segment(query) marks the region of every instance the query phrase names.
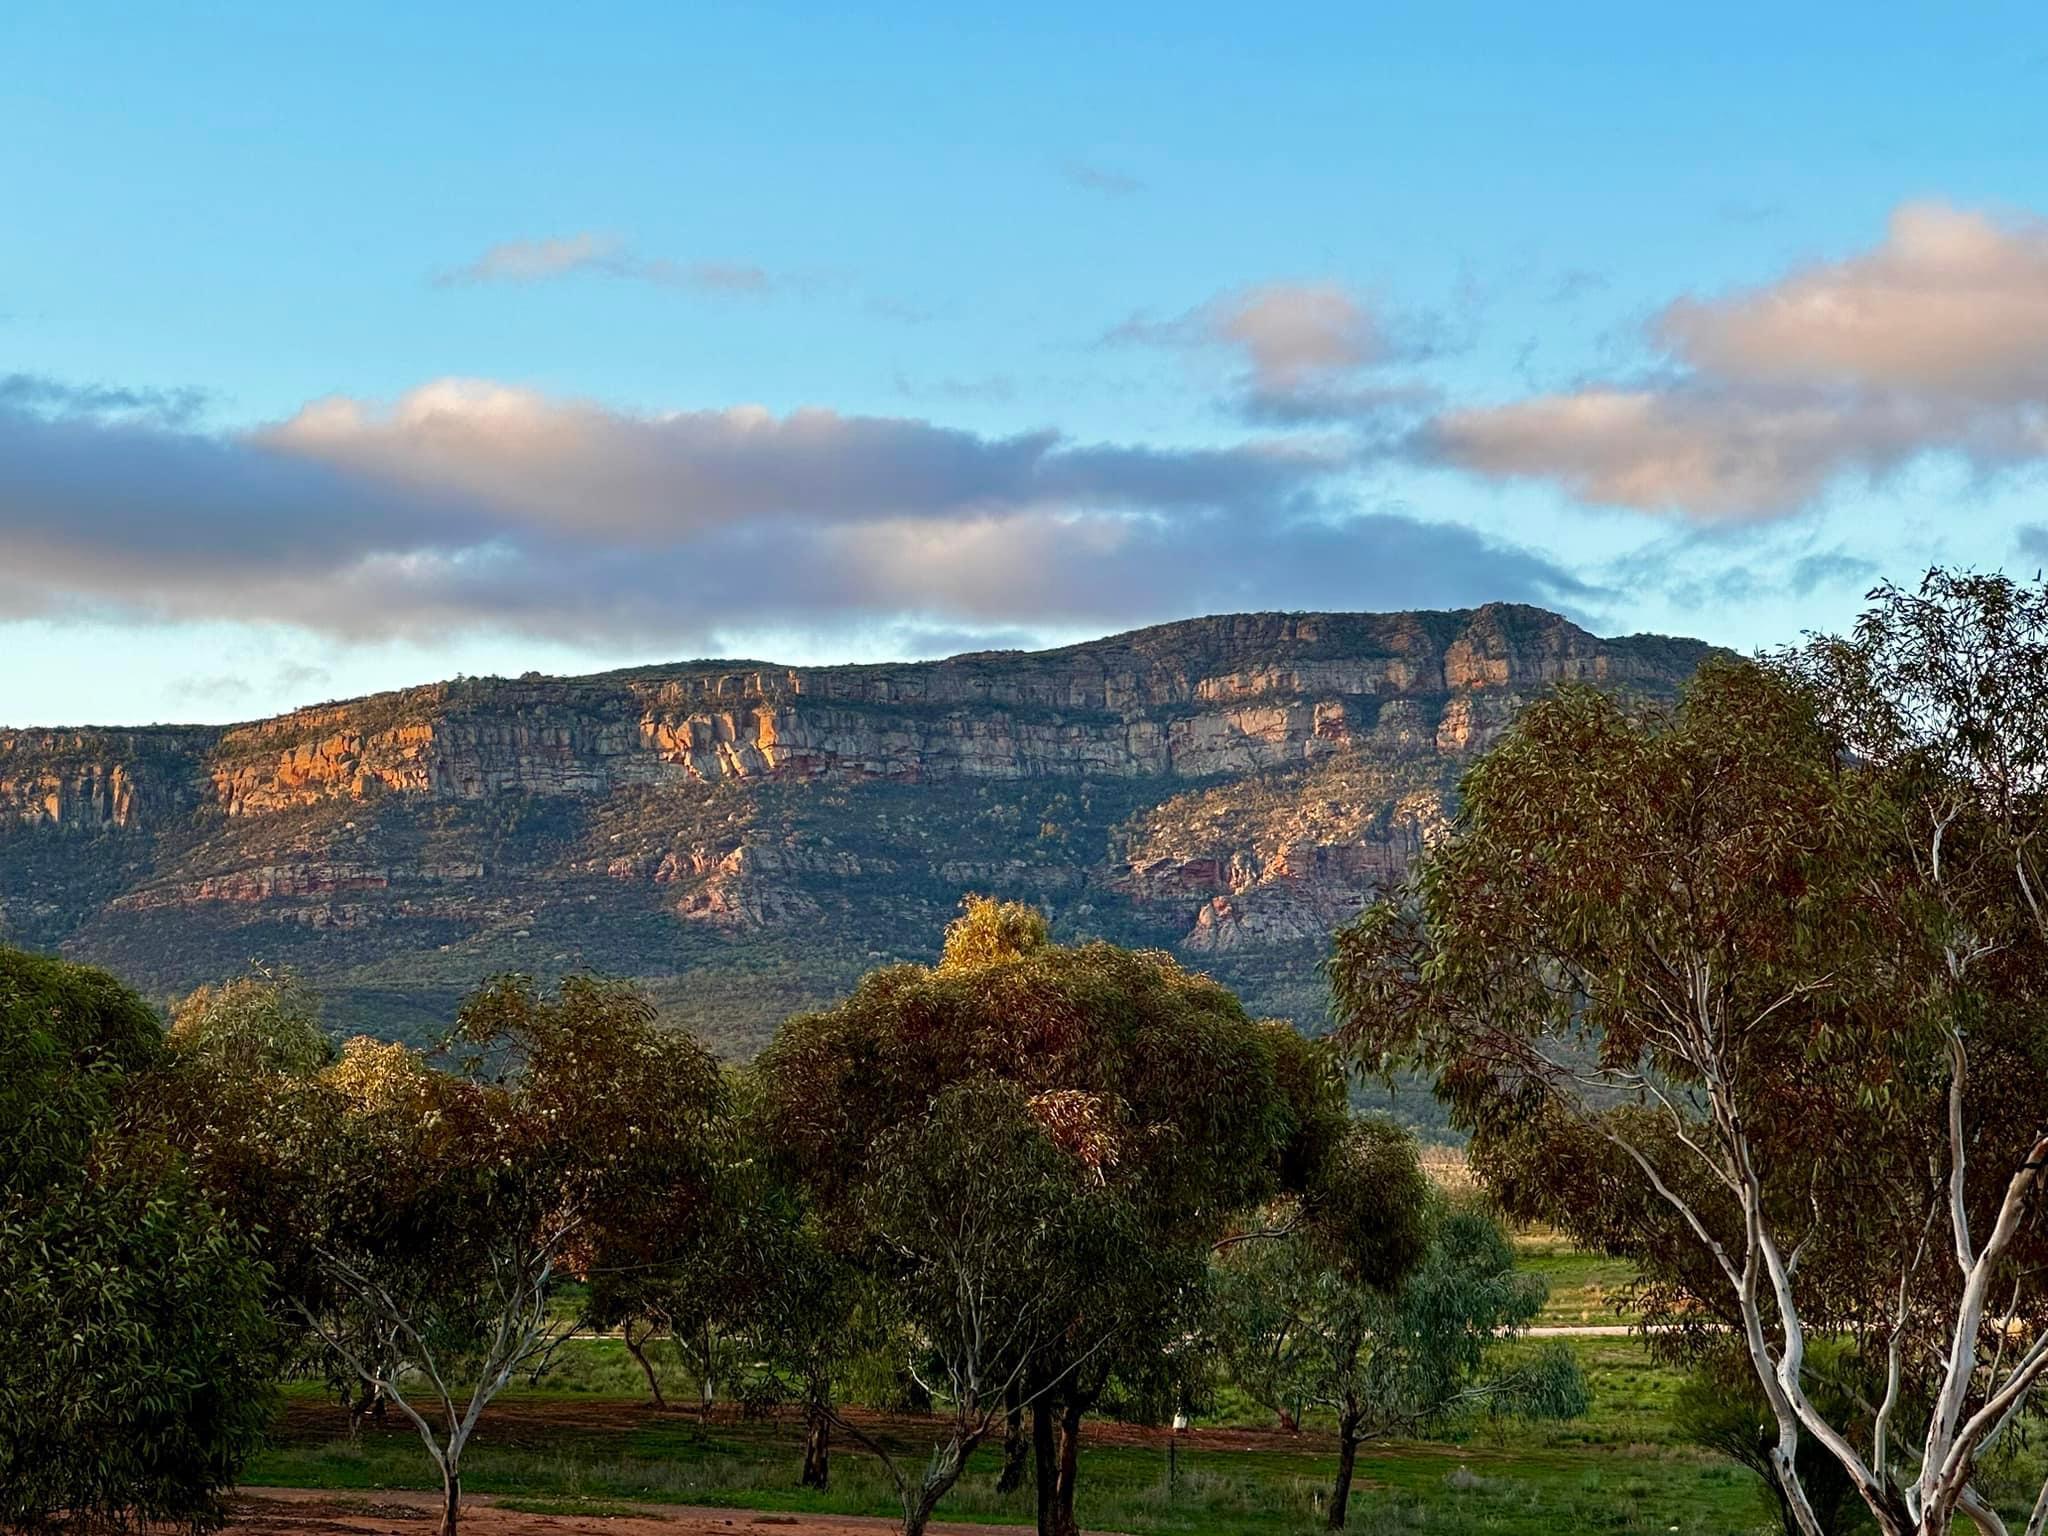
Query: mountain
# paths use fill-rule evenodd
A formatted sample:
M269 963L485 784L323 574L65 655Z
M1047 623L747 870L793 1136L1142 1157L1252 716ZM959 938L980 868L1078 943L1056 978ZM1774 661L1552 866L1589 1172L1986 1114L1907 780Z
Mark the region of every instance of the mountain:
M416 1037L440 1028L466 987L493 971L589 968L642 978L667 1014L746 1055L791 1011L836 995L877 963L931 955L963 892L1021 895L1048 908L1059 932L1171 947L1241 988L1252 1008L1315 1024L1324 1007L1313 969L1329 930L1404 868L1444 818L1458 772L1530 698L1563 679L1668 697L1709 650L1702 642L1656 637L1603 639L1531 606L1494 605L1457 613L1232 615L1174 623L1055 651L973 653L938 662L801 668L722 660L582 676L458 679L231 726L0 731L0 939L104 964L160 996L261 963L293 966L321 989L337 1027Z

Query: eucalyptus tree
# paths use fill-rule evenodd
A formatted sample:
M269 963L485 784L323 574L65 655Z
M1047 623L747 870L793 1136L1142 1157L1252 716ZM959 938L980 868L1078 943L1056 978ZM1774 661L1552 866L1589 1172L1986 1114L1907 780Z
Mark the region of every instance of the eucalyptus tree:
M145 1091L136 1095L137 1117L178 1148L189 1173L269 1269L264 1303L294 1370L324 1370L341 1398L353 1435L365 1413L383 1404L334 1358L304 1321L305 1308L324 1310L331 1328L380 1332L383 1325L361 1311L343 1314L311 1248L313 1219L328 1171L322 1145L334 1105L324 1076L337 1060L338 1050L321 1023L319 999L290 973L258 970L224 983L200 987L173 1005L166 1044Z
M402 1045L354 1039L337 1055L319 1027L316 1003L288 977L257 976L196 992L178 1006L151 1116L270 1262L272 1311L296 1325L320 1361L354 1389L352 1411L390 1403L418 1430L444 1481L444 1530L458 1520L461 1458L489 1401L518 1374L542 1363L570 1326L552 1300L565 1275L600 1279L591 1294L610 1295L606 1282L669 1269L698 1256L726 1152L727 1088L711 1055L688 1036L658 1028L651 1005L628 986L571 976L550 993L517 976L488 983L465 1002L446 1047L459 1070Z
M1958 1515L1990 1533L2008 1529L1979 1482L1985 1457L2009 1439L2048 1368L2048 1312L2037 1184L2048 1155L2048 1006L2039 856L2048 737L2048 590L1937 571L1914 593L1882 588L1854 632L1760 664L1710 664L1674 709L1648 709L1573 688L1535 706L1463 782L1460 814L1409 889L1340 932L1331 966L1345 1044L1367 1065L1422 1064L1474 1136L1475 1160L1509 1205L1646 1264L1653 1304L1716 1322L1740 1340L1775 1426L1771 1462L1798 1530L1819 1531L1798 1465L1808 1439L1837 1463L1886 1536L1947 1532ZM1822 1338L1846 1338L1874 1364L1882 1390L1861 1422L1828 1412L1811 1389L1810 1350ZM2027 1520L2030 1536L2048 1528L2047 1487Z
M74 1524L212 1529L224 1523L223 1496L265 1430L276 1356L262 1305L264 1269L180 1169L174 1151L135 1122L133 1109L162 1052L161 1028L151 1008L104 972L0 948L0 1295L7 1299L7 1324L0 1332L0 1525L37 1527L61 1515Z
M1031 1418L1041 1530L1071 1532L1081 1423L1122 1365L1134 1369L1157 1357L1196 1320L1208 1252L1262 1203L1319 1171L1343 1135L1342 1079L1288 1025L1254 1023L1229 991L1158 952L1133 952L1107 944L1055 945L1040 913L1018 904L970 898L936 966L892 966L872 973L839 1006L788 1021L757 1063L764 1124L838 1243L878 1146L897 1128L921 1125L947 1089L987 1079L1009 1085L1082 1186L1099 1192L1091 1242L1033 1246L1041 1288L1069 1305L1062 1326L1036 1339L1010 1406Z
M1072 1347L1073 1279L1084 1267L1067 1262L1076 1253L1111 1263L1127 1249L1128 1235L1117 1230L1125 1211L1098 1186L1091 1186L1034 1115L1022 1090L994 1078L978 1077L944 1087L924 1115L883 1132L845 1218L898 1330L906 1367L940 1411L942 1434L920 1469L906 1466L880 1437L832 1408L825 1409L835 1426L879 1458L900 1492L903 1536L920 1536L940 1500L957 1482L974 1450L998 1427L1018 1388L1040 1395L1053 1383L1027 1385L1033 1364L1056 1339ZM1112 1343L1105 1319L1073 1364Z
M1513 1250L1494 1218L1438 1199L1430 1202L1425 1249L1417 1266L1389 1285L1365 1280L1351 1257L1309 1229L1228 1250L1219 1261L1212 1332L1231 1377L1248 1395L1295 1425L1307 1409L1328 1415L1338 1433L1338 1464L1326 1517L1331 1530L1345 1527L1359 1444L1374 1438L1428 1433L1467 1416L1565 1418L1584 1412L1585 1385L1569 1351L1560 1344L1517 1356L1509 1347L1541 1311L1543 1283L1515 1269ZM1390 1143L1406 1139L1379 1132Z

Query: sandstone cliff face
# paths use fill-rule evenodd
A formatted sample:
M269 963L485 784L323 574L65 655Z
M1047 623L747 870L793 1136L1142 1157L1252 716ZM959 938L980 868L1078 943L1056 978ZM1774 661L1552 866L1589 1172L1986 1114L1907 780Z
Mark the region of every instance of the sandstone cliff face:
M208 727L155 730L29 730L0 732L0 822L25 826L90 831L133 828L189 810L199 795L200 766L218 733Z
M1501 607L1460 615L1247 615L1175 625L1064 651L970 656L917 665L628 674L582 680L464 681L297 713L226 733L211 771L211 795L231 817L383 792L469 800L506 794L601 795L618 788L777 780L1006 781L1051 776L1198 779L1309 762L1360 742L1391 752L1422 746L1462 754L1491 742L1528 694L1558 681L1655 682L1671 669L1662 647L1600 640L1540 610Z
M929 943L961 891L988 888L1044 901L1077 930L1170 942L1224 970L1240 955L1320 940L1407 867L1444 819L1457 772L1539 691L1566 680L1668 695L1706 648L1653 637L1605 641L1536 608L1497 606L1453 614L1245 614L1173 624L1057 651L975 654L932 663L794 669L749 662L649 668L584 678L466 679L313 708L226 729L0 732L0 911L0 921L179 986L282 950L311 974L368 964L382 985L584 959L636 975L680 974L777 944L778 998L799 997L814 956L835 955L835 977ZM77 857L53 857L57 833L79 834Z

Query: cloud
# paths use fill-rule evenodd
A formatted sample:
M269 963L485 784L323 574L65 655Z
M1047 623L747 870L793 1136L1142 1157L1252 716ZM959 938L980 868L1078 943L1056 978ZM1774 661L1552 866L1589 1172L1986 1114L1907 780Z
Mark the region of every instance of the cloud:
M195 388L160 389L90 384L81 386L41 375L18 372L0 375L0 408L87 417L125 415L148 416L169 424L181 425L194 419L207 406L207 393Z
M1572 268L1559 273L1545 296L1546 302L1553 304L1570 304L1590 294L1606 291L1611 285L1611 280L1603 273L1585 268Z
M1009 403L1017 394L1017 382L1009 375L1000 373L977 377L946 376L922 382L900 371L894 375L893 384L897 395L911 399L939 399L957 403Z
M1764 286L1709 299L1681 298L1652 319L1648 336L1668 361L1661 373L1639 383L1600 383L1496 406L1445 411L1420 429L1410 446L1421 457L1488 476L1550 483L1583 501L1710 521L1757 521L1803 511L1844 478L1879 483L1931 452L1956 455L1982 474L2048 458L2048 225L2033 220L2002 220L1937 204L1908 204L1895 212L1883 243L1850 259L1813 265Z
M1333 456L1280 441L1220 449L1172 450L1069 443L1050 429L992 438L914 418L855 416L815 407L778 415L759 406L635 415L484 381L443 379L384 407L342 397L315 403L252 439L299 462L329 465L398 491L457 496L515 527L653 543L730 524L818 526L888 517L927 520L1083 504L1102 511L1184 511L1272 505L1339 467Z
M1804 601L1821 592L1863 592L1881 575L1881 566L1839 544L1818 548L1811 533L1794 525L1759 532L1711 526L1684 528L1610 562L1604 574L1607 585L1618 590L1659 592L1679 607L1698 610L1723 609L1735 604Z
M1127 198L1145 190L1145 183L1135 177L1098 165L1071 159L1061 162L1060 173L1070 183L1085 190L1116 198Z
M615 275L613 265L623 248L616 238L586 232L560 238L508 241L491 246L475 260L437 275L436 282L444 286L500 282L526 283L550 280L583 271L596 271Z
M710 261L683 262L637 255L615 236L582 232L565 237L507 241L492 246L471 262L436 274L436 286L468 286L497 283L530 284L584 274L649 283L658 286L715 294L756 296L768 293L779 285L764 268L752 265Z
M295 662L285 662L271 669L266 683L241 672L191 675L171 682L166 689L171 697L182 702L233 708L260 692L265 696L303 695L315 687L331 680L326 668Z
M1228 358L1238 366L1229 386L1228 406L1241 420L1260 425L1350 424L1379 426L1432 398L1418 386L1367 384L1363 376L1390 363L1418 360L1432 349L1423 325L1411 320L1393 327L1357 293L1332 281L1274 282L1228 291L1170 319L1136 314L1104 334L1104 344L1158 347Z
M1283 386L1308 378L1346 372L1384 359L1391 353L1375 316L1359 298L1337 283L1320 281L1273 283L1224 293L1177 317L1161 321L1136 315L1108 333L1108 341L1185 349L1220 348L1238 354L1258 382Z
M634 414L481 381L438 381L389 404L332 398L252 433L206 434L143 421L49 417L0 408L0 616L92 615L126 620L265 620L344 639L427 637L477 630L586 643L633 643L701 653L729 633L907 627L968 636L1127 625L1219 609L1453 606L1495 599L1597 605L1602 593L1544 556L1397 511L1355 512L1344 497L1349 460L1320 444L1281 437L1204 450L1074 442L1051 430L993 437L908 418L736 409Z
M237 704L253 692L254 686L250 679L238 674L210 674L177 679L168 685L167 691L171 698L185 704Z
M2048 400L2048 222L2005 222L1936 204L1907 204L1893 213L1885 242L1864 255L1795 272L1778 283L1710 300L1680 299L1654 321L1654 332L1674 354L1704 373L1731 380L1904 392L1995 403Z

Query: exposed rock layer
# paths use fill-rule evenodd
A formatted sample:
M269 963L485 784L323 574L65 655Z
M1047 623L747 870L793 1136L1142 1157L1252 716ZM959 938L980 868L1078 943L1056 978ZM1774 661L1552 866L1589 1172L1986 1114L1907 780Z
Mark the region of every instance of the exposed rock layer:
M931 943L908 930L974 887L1012 891L1051 903L1070 929L1159 934L1214 962L1277 945L1318 942L1374 889L1399 876L1441 822L1454 773L1542 689L1565 680L1666 695L1696 666L1704 646L1654 637L1604 641L1542 610L1498 605L1454 614L1246 614L1174 624L1056 651L965 655L944 662L795 669L748 662L659 667L581 678L463 679L223 728L0 733L0 866L0 933L125 963L165 986L203 979L228 955L287 950L310 972L363 963L402 979L430 951L436 976L513 963L570 961L656 976L685 971L753 936L781 933L854 966Z

